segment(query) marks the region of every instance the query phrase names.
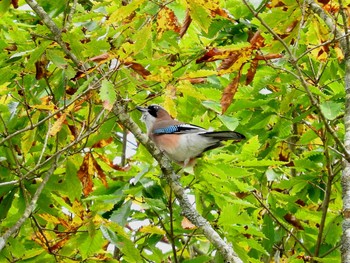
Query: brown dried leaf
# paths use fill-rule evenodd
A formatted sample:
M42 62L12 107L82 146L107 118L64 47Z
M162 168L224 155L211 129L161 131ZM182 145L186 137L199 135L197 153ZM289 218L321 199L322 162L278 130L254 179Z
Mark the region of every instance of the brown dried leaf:
M296 218L293 214L289 213L287 213L284 217L285 220L289 223L295 227L299 230L304 230L303 226L301 224L300 220Z
M222 58L217 56L221 55L220 56L224 53L223 52L216 48L212 48L206 52L202 57L196 60L197 65L198 64L204 62L208 62L215 61L219 59L221 59Z
M222 114L224 114L232 102L235 95L238 89L238 86L241 75L241 71L242 67L241 67L237 75L232 81L224 90L223 94L220 101L222 110Z
M254 58L254 60L268 60L280 58L284 55L281 54L269 54L265 55L256 55Z
M87 71L78 70L76 74L73 78L70 79L73 81L75 81L80 79L84 77L88 74L92 73L95 69L96 70L97 67L92 67L86 70Z
M260 31L257 31L250 40L251 41L249 41L252 46L254 49L262 47L266 44L264 44L264 39L262 35L261 37Z
M252 60L246 76L246 83L244 84L248 85L252 82L256 73L256 71L258 64L258 60Z
M238 59L240 57L242 53L238 52L232 52L228 57L224 59L218 68L218 70L225 70L231 67Z
M189 230L193 230L197 228L194 224L192 224L185 216L181 222L181 225L183 229Z
M16 44L11 44L13 45L10 45L4 48L4 50L8 51L8 52L12 51L16 51L18 48Z
M107 177L104 172L100 165L97 162L93 156L92 157L92 158L94 169L97 173L98 177L106 188L108 188Z
M99 62L107 60L111 57L110 56L108 53L104 53L104 54L99 55L89 59L91 61L95 62Z
M77 173L78 177L82 184L83 188L83 192L85 196L87 196L92 192L93 184L92 178L94 173L94 169L93 164L92 155L91 153L87 153L84 158L81 166Z
M48 72L46 68L48 63L48 61L45 55L43 54L38 61L35 62L36 74L36 79L39 80L43 78L48 76Z
M107 139L103 139L95 143L92 147L93 148L102 148L110 144L113 140L113 138L111 137Z
M152 74L140 64L139 63L131 62L124 62L124 65L128 66L133 69L133 70L144 78L145 78L150 75Z
M187 7L186 12L186 13L185 17L184 22L180 30L180 38L182 38L187 31L188 28L192 21L192 18L191 18L189 9Z
M11 3L16 10L18 7L18 0L11 0Z
M131 169L129 168L131 168L129 164L127 164L127 165L123 167L113 163L112 161L105 156L103 155L99 155L101 154L96 153L101 161L102 161L115 170L120 171L127 171Z

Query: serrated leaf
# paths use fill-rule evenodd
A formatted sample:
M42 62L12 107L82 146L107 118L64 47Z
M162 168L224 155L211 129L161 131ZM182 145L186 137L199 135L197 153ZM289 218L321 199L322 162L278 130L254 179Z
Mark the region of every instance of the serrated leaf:
M203 100L202 105L205 107L216 112L217 113L221 113L221 107L220 103L219 103L215 101L204 101Z
M113 13L111 15L108 21L108 25L109 24L116 22L122 21L132 14L144 1L145 3L145 0L135 0L128 3L128 4L119 8Z
M244 160L248 160L253 158L251 157L255 157L258 152L260 145L259 140L257 135L251 138L243 144L242 151L240 155L240 158Z
M213 76L217 75L217 72L214 70L205 70L201 69L203 70L198 70L190 72L183 76L182 79L193 78L199 78L204 77Z
M241 161L234 164L238 166L249 167L254 167L271 166L277 166L286 165L288 162L277 161L273 160L264 160L266 159L261 160L253 159L255 160L251 160Z
M229 130L234 131L237 127L239 124L239 122L237 118L229 116L223 115L218 115L218 117L221 121Z
M113 105L116 99L116 92L113 84L110 82L106 80L103 80L101 84L100 95L101 100L103 101L103 105L105 109L109 111L112 110Z
M121 227L117 226L115 230L118 232L115 232L111 230L111 229L107 227L102 225L100 229L104 237L123 252L124 256L123 256L125 261L128 262L143 262L142 257L141 259L140 253L133 242L129 239Z
M335 101L327 101L322 103L321 103L320 107L322 112L327 119L329 120L333 120L340 115L341 112L342 114L343 104L334 102Z
M118 210L113 212L110 218L111 221L114 222L118 223L119 225L124 226L126 223L131 211L131 204L132 204L131 200L129 200L123 204Z
M152 225L148 225L146 226L142 226L139 230L139 232L146 233L161 235L165 235L166 233L165 231L157 226Z
M204 32L208 33L208 30L211 23L211 18L208 9L194 1L188 0L187 3L189 6L191 17L199 26Z

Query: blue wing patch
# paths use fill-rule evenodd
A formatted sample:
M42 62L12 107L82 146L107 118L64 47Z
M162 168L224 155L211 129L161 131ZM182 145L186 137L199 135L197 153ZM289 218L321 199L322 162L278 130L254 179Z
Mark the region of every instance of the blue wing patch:
M179 131L179 125L175 125L171 126L167 126L169 127L155 129L153 132L155 134L170 134L175 133Z
M169 126L162 128L155 129L153 132L153 134L168 134L181 133L190 132L188 133L203 131L204 129L200 127L188 124L178 124L180 125L175 125Z

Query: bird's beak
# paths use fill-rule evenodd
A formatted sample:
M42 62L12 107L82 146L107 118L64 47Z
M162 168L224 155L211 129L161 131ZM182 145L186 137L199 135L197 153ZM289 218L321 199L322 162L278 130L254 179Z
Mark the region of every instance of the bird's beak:
M143 113L144 112L148 112L148 109L143 107L137 106L136 105L136 109L142 112Z

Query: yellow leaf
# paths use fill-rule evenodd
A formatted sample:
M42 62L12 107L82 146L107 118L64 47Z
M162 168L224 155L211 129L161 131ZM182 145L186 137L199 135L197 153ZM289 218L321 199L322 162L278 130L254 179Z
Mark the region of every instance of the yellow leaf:
M55 105L44 105L40 104L42 105L32 105L31 108L33 108L41 110L46 110L53 111L55 109Z
M168 84L165 91L165 98L164 105L165 109L169 112L171 116L175 118L177 117L177 113L175 101L176 97L176 88L174 85Z
M134 12L145 0L133 0L128 4L119 8L113 13L111 15L107 23L108 24L114 23L115 22L119 22L124 20Z
M61 130L63 124L66 119L66 113L63 114L58 118L49 131L49 135L54 136Z
M51 223L56 224L54 225L60 224L60 220L55 216L48 214L39 214L40 217L46 221Z
M35 143L36 127L35 129L29 130L25 132L21 140L21 145L22 151L24 155L27 154L32 147ZM32 123L37 123L38 120L41 113L38 111L34 113L31 119Z
M172 10L165 6L164 6L158 14L157 17L157 28L158 38L159 40L162 36L164 32L171 30L175 32L180 32L180 27L177 18L175 14Z
M162 229L156 226L150 225L146 225L148 226L144 226L139 229L139 232L144 233L156 234L161 235L165 235L165 231Z

